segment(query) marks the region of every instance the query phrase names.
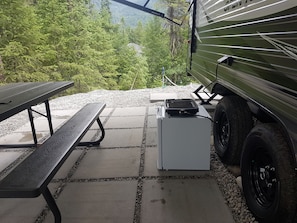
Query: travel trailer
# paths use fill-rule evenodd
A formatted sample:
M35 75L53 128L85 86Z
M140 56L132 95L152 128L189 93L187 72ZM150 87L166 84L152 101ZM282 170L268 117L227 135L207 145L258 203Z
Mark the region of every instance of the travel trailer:
M296 222L297 192L296 168L297 148L297 0L193 0L190 19L191 39L188 66L188 73L199 80L208 90L223 97L215 108L213 129L215 150L223 162L230 165L240 165L244 195L249 208L259 222Z
M188 65L187 73L203 84L206 89L215 95L219 94L223 97L216 106L214 114L213 132L215 150L223 162L229 165L240 165L244 195L249 208L259 222L276 223L297 222L296 212L297 208L297 141L297 0L192 0L190 7L190 37ZM148 1L142 6L126 0L113 0L169 20L163 13L147 8Z

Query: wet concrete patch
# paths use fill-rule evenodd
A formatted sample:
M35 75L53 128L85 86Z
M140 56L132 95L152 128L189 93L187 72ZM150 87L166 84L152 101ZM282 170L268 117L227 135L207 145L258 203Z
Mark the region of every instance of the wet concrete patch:
M29 132L25 131L23 132L14 132L8 135L6 135L0 138L0 144L28 144L33 143L33 139L32 132ZM36 134L37 136L37 140L39 141L46 137L49 133L45 132L40 132Z
M191 222L200 223L212 222L229 223L234 222L231 213L228 209L214 179L177 179L171 180L164 179L166 180L144 180L143 192L141 223L152 223L156 222L169 223Z

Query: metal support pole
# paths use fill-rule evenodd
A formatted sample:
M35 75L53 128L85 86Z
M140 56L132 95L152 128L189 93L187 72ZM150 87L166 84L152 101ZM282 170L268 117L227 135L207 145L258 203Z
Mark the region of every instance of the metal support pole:
M105 131L102 123L99 117L98 117L96 121L97 121L98 124L101 131L101 136L98 140L90 142L81 142L77 145L82 146L99 146L101 141L104 139L105 135Z
M49 105L49 101L47 100L43 103L45 103L46 110L49 127L50 133L52 136L54 132L53 129L51 114Z
M101 136L99 140L97 141L101 142L105 136L105 131L102 123L100 119L98 118L97 117L97 122L101 130Z
M55 219L55 223L61 223L61 214L59 209L55 201L55 200L49 190L48 188L48 186L42 194L46 201L49 207L53 214Z
M34 144L37 145L37 139L35 127L34 122L34 118L33 116L31 106L28 110L28 113L31 126L33 139L34 140Z

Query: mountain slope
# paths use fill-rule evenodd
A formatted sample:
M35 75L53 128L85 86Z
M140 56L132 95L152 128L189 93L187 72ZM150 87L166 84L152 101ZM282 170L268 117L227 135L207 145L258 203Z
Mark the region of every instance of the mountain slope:
M152 19L153 15L133 8L110 0L110 8L112 15L113 21L118 24L121 20L123 18L127 26L135 27L139 21L143 23L147 22L148 20ZM150 0L146 7L156 10L159 10L155 7L157 7L158 0ZM129 0L132 2L143 6L146 2L146 0ZM102 0L93 0L92 3L94 4L96 8L100 9L101 1Z

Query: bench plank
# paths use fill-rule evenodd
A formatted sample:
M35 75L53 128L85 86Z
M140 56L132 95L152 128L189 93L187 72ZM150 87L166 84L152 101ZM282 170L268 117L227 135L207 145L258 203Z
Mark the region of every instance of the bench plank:
M0 197L5 198L25 198L38 197L39 195L47 190L47 186L56 173L75 147L77 146L82 138L105 107L105 103L93 103L87 105L79 111L60 128L45 142L31 154L6 176L0 183Z

